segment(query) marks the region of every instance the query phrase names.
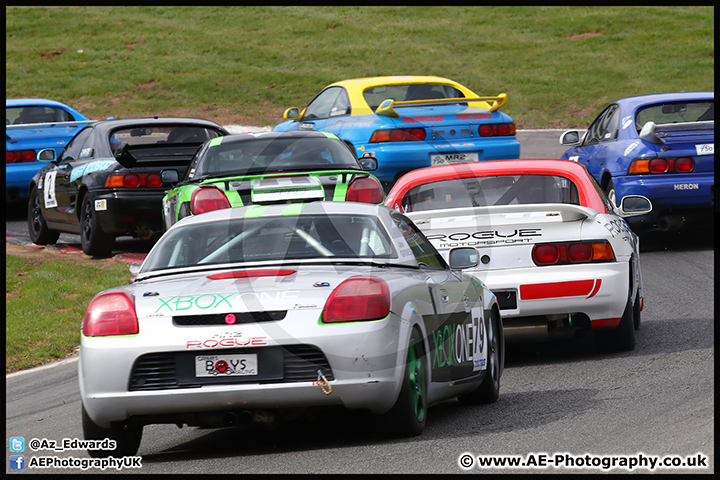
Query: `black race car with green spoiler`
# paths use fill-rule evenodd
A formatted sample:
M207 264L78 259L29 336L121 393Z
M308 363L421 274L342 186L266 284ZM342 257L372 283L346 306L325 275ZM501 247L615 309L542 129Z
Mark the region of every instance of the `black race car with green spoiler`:
M368 172L378 168L375 159L369 156L358 160L353 150L334 134L320 131L291 131L287 132L264 132L230 135L215 138L205 143L196 153L181 182L175 170L162 171L163 181L177 184L162 198L165 229L185 217L220 209L254 204L269 205L323 200L328 201L351 201L378 204L384 202L384 192L378 180Z

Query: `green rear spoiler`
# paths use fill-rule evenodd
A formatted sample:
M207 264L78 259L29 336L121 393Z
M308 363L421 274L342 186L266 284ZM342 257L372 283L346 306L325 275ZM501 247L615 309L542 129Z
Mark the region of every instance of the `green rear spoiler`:
M498 109L507 102L507 94L503 93L496 96L487 96L435 99L425 100L403 101L397 102L391 99L384 100L375 111L376 114L392 117L398 117L399 115L394 109L395 106L425 105L432 104L456 103L461 102L465 103L482 101L487 102L493 102L487 112L492 112Z

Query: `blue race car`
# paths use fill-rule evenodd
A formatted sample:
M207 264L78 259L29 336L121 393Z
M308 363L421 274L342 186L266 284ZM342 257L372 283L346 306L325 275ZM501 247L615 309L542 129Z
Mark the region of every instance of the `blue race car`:
M11 202L28 198L30 180L40 169L46 165L49 158L37 158L42 149L52 148L58 157L68 141L90 120L74 109L57 101L32 98L34 99L6 99L6 201Z
M609 198L617 205L627 195L643 195L652 201L653 209L651 213L627 220L636 231L644 231L657 227L662 231L677 231L687 225L703 225L712 220L712 210L716 203L714 187L714 91L652 94L619 99L605 108L583 134L575 129L564 132L559 143L572 147L560 158L574 160L585 166L600 184Z
M507 101L507 94L481 97L459 83L444 78L431 76L398 76L365 78L340 81L328 86L302 111L296 108L286 109L284 116L286 121L275 126L272 130L322 130L334 133L350 145L359 157L367 156L377 158L378 169L372 172L383 184L386 190L402 175L414 169L437 165L499 159L514 159L520 156L520 145L516 138L516 127L512 118L498 109Z

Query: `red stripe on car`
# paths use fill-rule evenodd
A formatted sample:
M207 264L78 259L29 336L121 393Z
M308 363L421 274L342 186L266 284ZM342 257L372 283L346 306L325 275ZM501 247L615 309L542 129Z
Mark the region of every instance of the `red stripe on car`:
M591 293L595 284L595 280L579 280L581 281L558 282L538 284L520 285L520 296L521 300L533 300L562 297L581 296L586 296Z

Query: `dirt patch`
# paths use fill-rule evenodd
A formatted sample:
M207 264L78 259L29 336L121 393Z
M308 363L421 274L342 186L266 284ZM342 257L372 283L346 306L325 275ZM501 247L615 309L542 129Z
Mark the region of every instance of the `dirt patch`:
M32 262L36 264L61 261L85 264L101 265L105 265L109 266L116 262L120 262L120 260L113 258L94 258L86 255L82 252L72 253L65 253L53 248L41 248L29 247L8 243L6 241L6 255L11 255L31 259Z

